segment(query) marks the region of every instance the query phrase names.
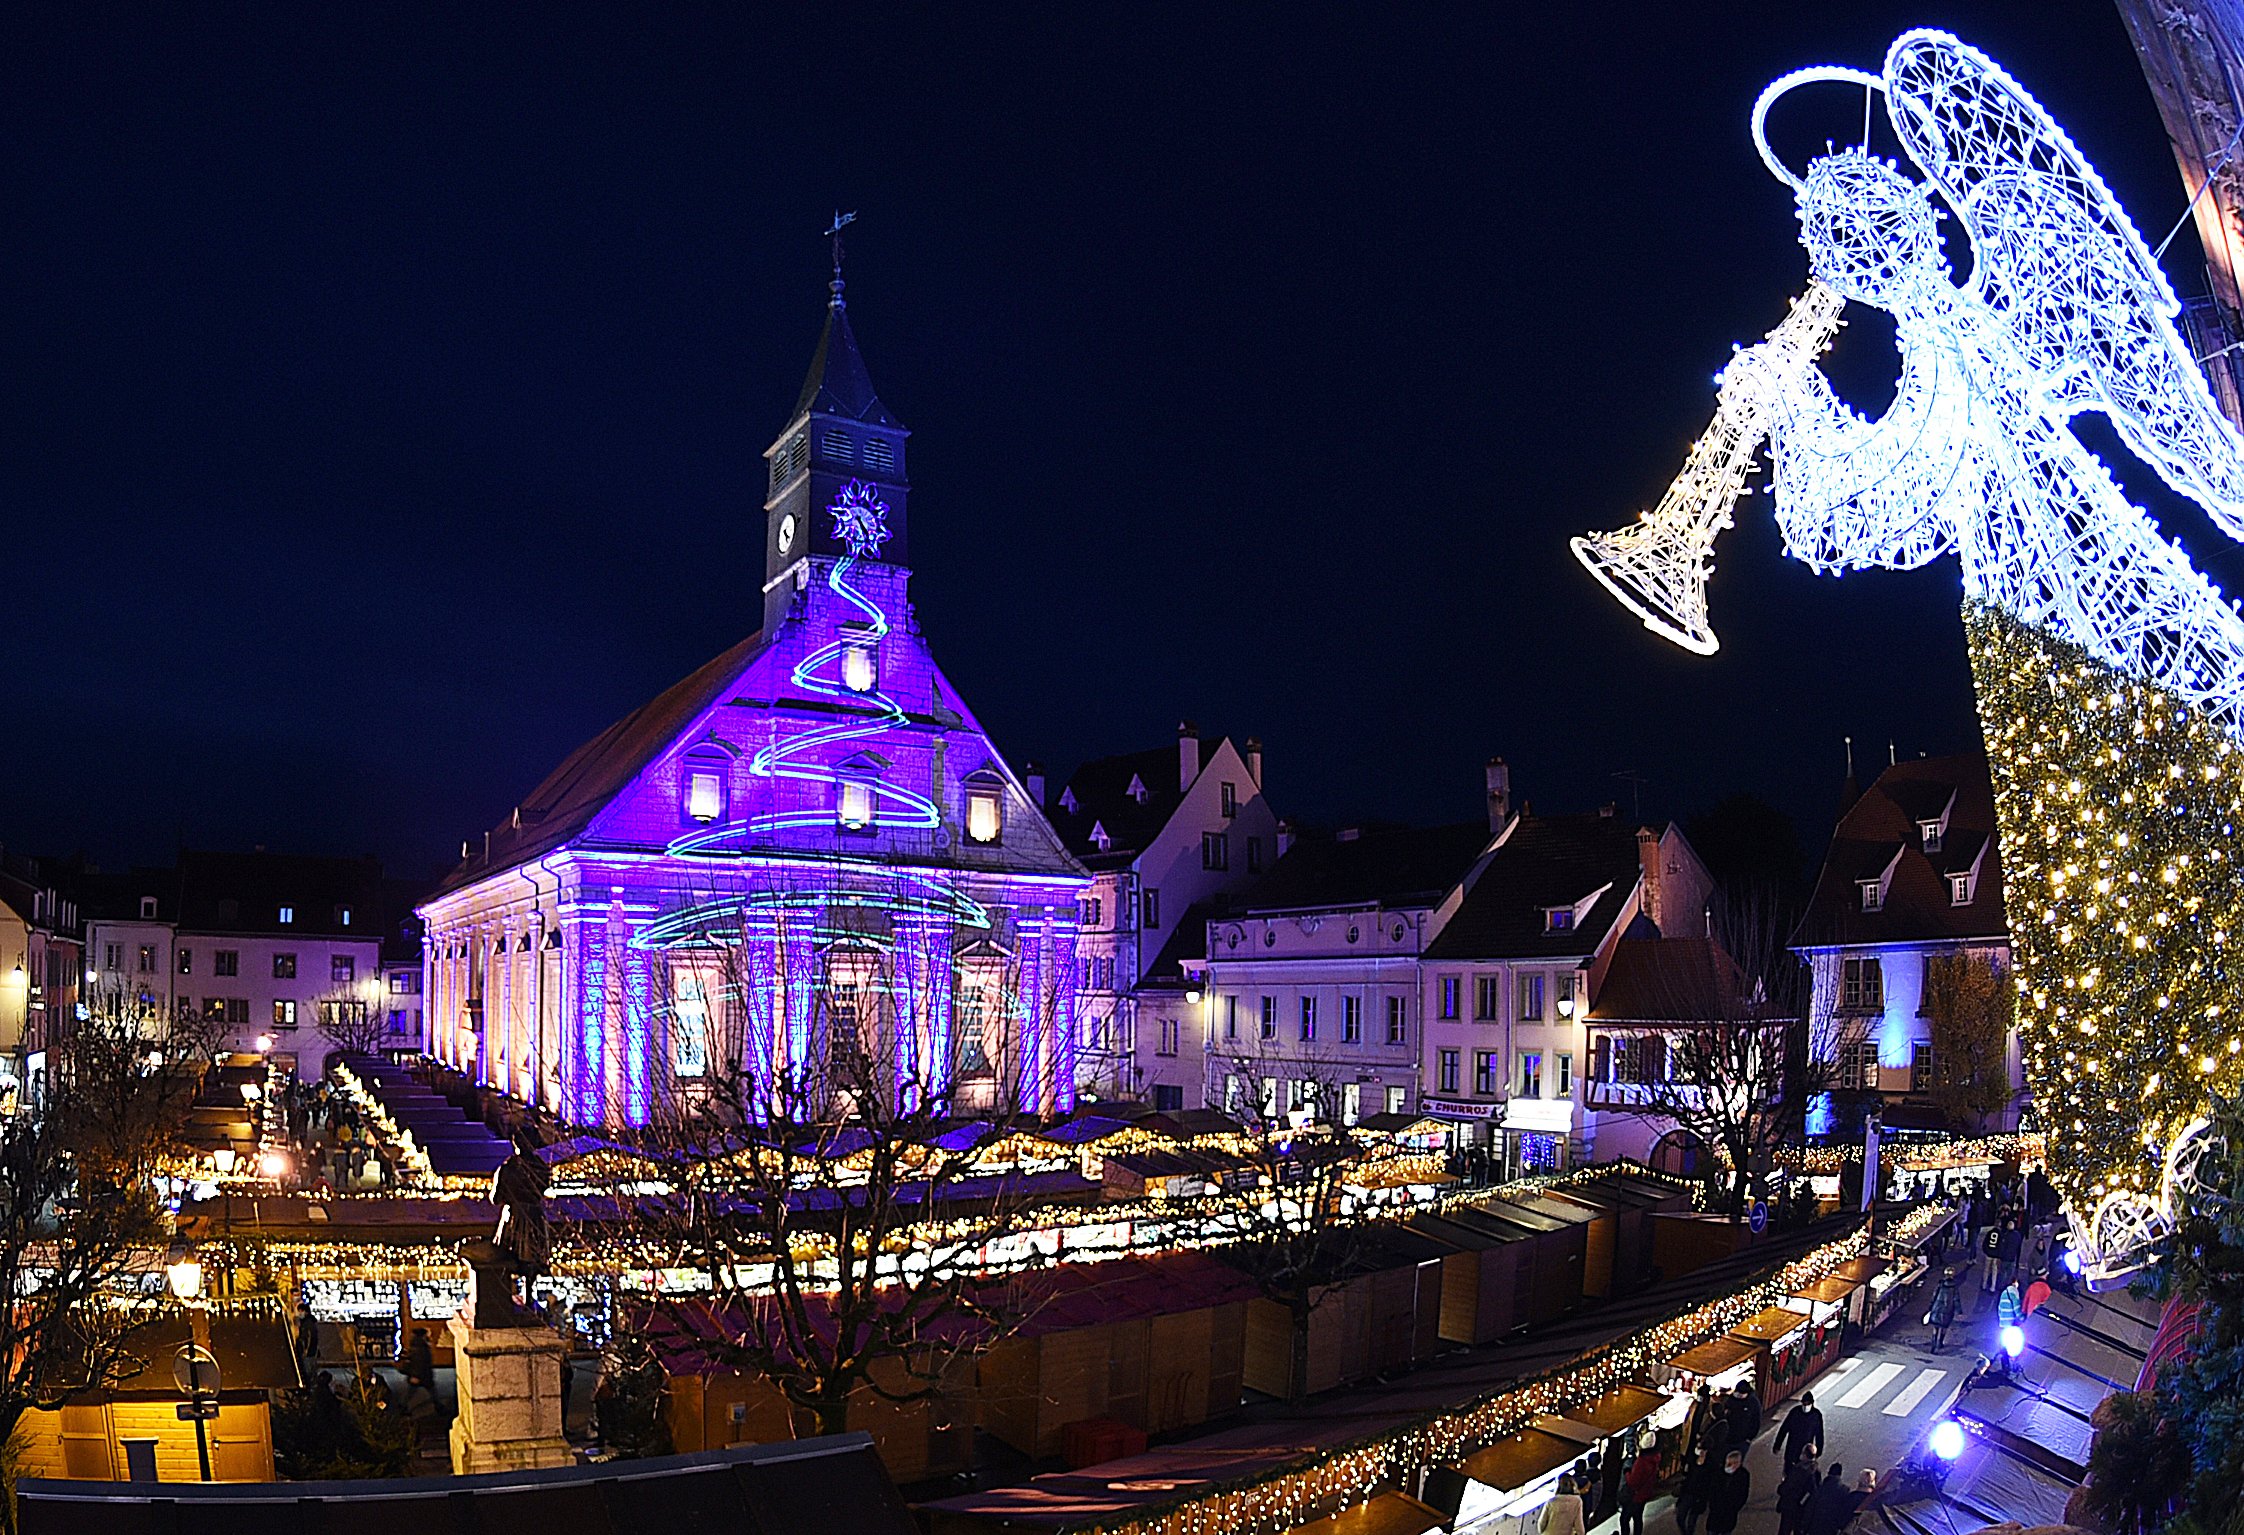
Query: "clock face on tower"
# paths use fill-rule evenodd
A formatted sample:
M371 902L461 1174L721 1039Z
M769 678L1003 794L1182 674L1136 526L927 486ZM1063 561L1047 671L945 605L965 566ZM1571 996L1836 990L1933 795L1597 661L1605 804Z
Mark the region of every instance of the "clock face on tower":
M777 547L780 554L785 556L791 549L796 535L796 520L793 513L782 515L778 525L777 536Z

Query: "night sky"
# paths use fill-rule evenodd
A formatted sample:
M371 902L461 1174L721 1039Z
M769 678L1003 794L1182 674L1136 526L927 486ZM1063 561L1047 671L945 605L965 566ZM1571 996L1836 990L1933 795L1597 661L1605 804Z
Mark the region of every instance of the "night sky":
M1656 498L1710 412L1713 370L1775 322L1806 271L1788 197L1754 158L1746 113L1766 80L1808 62L1875 67L1898 30L1946 25L2005 64L2068 127L2155 244L2181 212L2180 180L2125 33L2108 0L1995 4L1007 8L1009 20L957 21L950 7L250 7L16 11L0 38L0 569L10 608L0 631L0 837L12 852L87 849L110 866L193 846L380 855L397 873L431 875L583 741L758 623L763 467L818 335L830 212L848 208L850 315L885 403L912 428L914 598L938 658L1017 767L1165 744L1179 719L1263 741L1278 811L1313 824L1471 818L1493 753L1540 811L1642 797L1646 815L1690 815L1735 790L1766 795L1821 845L1852 733L1860 765L1976 743L1952 565L1820 582L1781 556L1764 498L1745 503L1711 591L1720 655L1694 658L1643 631L1573 564L1566 537L1624 523ZM1831 366L1851 398L1881 408L1895 372L1889 331L1857 309ZM1826 86L1783 119L1799 149L1858 136L1860 95ZM2243 566L2205 520L2152 507L2231 588ZM2201 256L2187 230L2166 258L2179 289L2201 290Z

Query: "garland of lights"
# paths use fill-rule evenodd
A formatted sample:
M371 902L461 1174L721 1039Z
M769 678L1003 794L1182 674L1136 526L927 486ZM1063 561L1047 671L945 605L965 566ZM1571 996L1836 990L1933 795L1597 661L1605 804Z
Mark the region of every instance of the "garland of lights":
M1457 1462L1531 1424L1539 1416L1575 1410L1697 1345L1725 1336L1746 1319L1802 1290L1866 1251L1859 1230L1721 1298L1689 1307L1622 1342L1592 1350L1555 1369L1456 1408L1428 1414L1402 1426L1258 1478L1138 1511L1118 1520L1074 1527L1083 1535L1283 1535L1338 1504L1362 1503L1385 1485L1412 1485L1418 1469Z
M1845 406L1823 375L1777 338L1739 353L1722 377L1716 436L1746 400L1771 439L1775 512L1788 552L1820 573L1920 566L1947 552L1958 555L1982 721L1995 771L2031 1085L2052 1131L2049 1162L2083 1248L2107 1275L2134 1265L2172 1220L2164 1170L2212 1085L2233 1091L2239 1038L2229 1032L2228 934L2237 930L2235 753L2244 730L2244 619L2126 495L2069 426L2075 413L2100 410L2173 489L2196 500L2225 532L2244 539L2244 440L2218 411L2174 320L2181 307L2140 234L2063 130L1999 65L1945 33L1915 30L1895 40L1879 76L1827 65L1772 82L1752 110L1752 136L1768 169L1795 191L1814 283L1893 313L1903 369L1891 409L1874 423ZM1852 148L1814 158L1803 178L1779 161L1764 133L1768 110L1795 87L1837 81L1883 92L1893 130L1930 185ZM1958 288L1942 254L1936 193L1971 236L1972 280ZM1684 588L1671 613L1703 600L1704 560L1685 551L1642 590ZM1725 513L1740 480L1730 475L1708 490ZM1677 527L1704 507L1661 505Z

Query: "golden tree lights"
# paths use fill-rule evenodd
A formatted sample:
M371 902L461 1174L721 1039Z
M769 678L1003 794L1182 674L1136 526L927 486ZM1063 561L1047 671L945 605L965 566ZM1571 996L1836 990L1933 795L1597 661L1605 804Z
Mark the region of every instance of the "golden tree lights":
M2163 1223L2162 1155L2205 1106L2212 1090L2235 1093L2244 1069L2232 948L2244 925L2244 748L2211 718L2170 691L2120 672L1990 606L1974 604L1964 613L1970 657L1995 788L2008 911L2019 981L2019 1027L2029 1085L2046 1128L2049 1174L2104 1257L2119 1260Z

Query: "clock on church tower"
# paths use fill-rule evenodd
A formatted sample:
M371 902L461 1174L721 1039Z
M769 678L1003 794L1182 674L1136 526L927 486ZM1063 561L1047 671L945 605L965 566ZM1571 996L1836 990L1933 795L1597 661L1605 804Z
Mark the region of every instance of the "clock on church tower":
M870 498L885 504L885 541L865 557L896 565L908 564L905 446L909 431L887 411L875 394L850 327L837 270L824 327L802 389L785 429L768 450L767 555L763 633L773 635L820 562L838 560L851 550L837 531L833 509L845 503L845 490L853 484L869 488Z

